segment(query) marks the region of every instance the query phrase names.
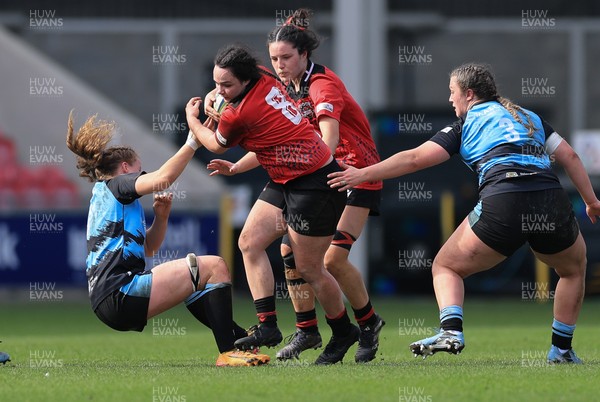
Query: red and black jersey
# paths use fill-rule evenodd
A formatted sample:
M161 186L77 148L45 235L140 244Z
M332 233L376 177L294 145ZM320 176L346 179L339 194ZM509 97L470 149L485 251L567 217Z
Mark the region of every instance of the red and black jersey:
M294 103L281 87L275 77L265 69L259 80L249 83L244 94L231 102L222 113L218 128L215 134L217 142L224 147L240 146L248 151L255 152L258 160L274 182L283 184L297 177L311 173L323 166L330 156L330 150L313 127L308 119L304 118Z
M340 126L339 142L334 155L337 160L359 168L365 167L379 162L380 158L371 134L369 122L361 108L347 90L344 84L336 74L325 66L319 65L308 60L308 69L302 77L300 88L297 92L291 82L286 89L288 93L293 100L304 117L308 118L315 128L320 131L318 122L319 116L328 116L338 121ZM371 190L379 190L384 186L380 181L359 184L356 188Z

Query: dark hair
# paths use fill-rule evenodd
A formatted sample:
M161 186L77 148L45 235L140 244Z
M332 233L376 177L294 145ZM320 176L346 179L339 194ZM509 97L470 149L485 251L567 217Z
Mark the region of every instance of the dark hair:
M129 146L116 146L107 148L107 144L111 142L114 132L114 123L101 120L96 120L97 116L94 115L88 118L76 135L74 134L73 123L73 111L69 113L66 143L68 147L77 157L77 167L80 171L79 175L86 178L92 182L107 179L113 176L122 162L126 162L132 164L138 157L137 153Z
M231 44L220 49L215 57L214 62L215 65L221 68L230 70L233 75L240 81L250 81L260 79L260 71L257 58L253 56L250 50L245 46L238 44Z
M309 20L312 15L312 11L302 8L295 11L286 21L283 25L275 27L268 35L267 46L272 43L282 41L290 43L301 54L306 51L309 58L311 57L313 51L319 46L320 40L316 33L308 29Z
M449 77L455 77L457 83L460 89L464 91L471 89L477 97L485 101L495 100L502 104L503 107L507 109L513 118L528 130L528 135L532 136L535 131L535 127L529 116L525 114L522 108L508 99L503 97L498 94L496 84L490 66L485 64L471 63L466 63L452 70ZM521 116L525 116L525 123Z

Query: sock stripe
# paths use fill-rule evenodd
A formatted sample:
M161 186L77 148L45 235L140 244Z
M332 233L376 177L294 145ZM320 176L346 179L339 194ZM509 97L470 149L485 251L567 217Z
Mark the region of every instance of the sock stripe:
M269 312L265 312L257 313L257 317L259 318L259 322L262 323L266 321L268 317L275 316L276 316L276 311L273 311Z
M365 322L369 320L375 313L374 309L372 307L371 309L365 316L361 317L358 317L356 314L355 317L356 321L360 324Z
M573 333L569 333L561 331L553 326L552 328L552 332L558 335L565 337L571 338L573 337Z
M231 284L227 283L221 283L211 284L207 283L204 289L200 291L197 291L191 294L184 302L186 306L193 303L206 294L211 291L229 286L231 286Z
M555 319L554 318L552 325L553 334L554 333L561 336L568 337L572 338L576 326L575 325L571 325L565 324Z
M296 323L296 327L299 328L305 328L314 327L318 325L318 320L316 319L311 319L313 320L309 320L301 322Z
M345 308L338 314L338 315L334 317L330 317L326 315L326 319L329 320L336 320L340 319L345 316L347 312Z
M449 319L456 318L461 319L464 317L460 314L446 314L448 315L440 316L440 321L446 321L444 320Z

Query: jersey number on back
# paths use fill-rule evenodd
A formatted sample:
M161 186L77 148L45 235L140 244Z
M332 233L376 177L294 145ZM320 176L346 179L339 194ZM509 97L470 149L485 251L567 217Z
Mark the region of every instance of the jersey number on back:
M508 142L513 142L518 141L520 137L519 133L515 130L513 121L511 119L504 117L499 120L499 125L504 131L505 132L504 137Z
M288 119L295 125L298 125L302 120L302 116L298 110L285 96L278 88L272 87L269 93L265 98L265 101L276 110L281 110L282 114Z

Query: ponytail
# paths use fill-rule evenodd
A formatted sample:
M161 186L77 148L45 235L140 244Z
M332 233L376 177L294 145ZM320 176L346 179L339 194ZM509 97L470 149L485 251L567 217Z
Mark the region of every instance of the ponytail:
M102 120L97 120L97 115L90 116L80 128L76 136L74 133L73 112L71 110L68 120L66 144L68 148L77 156L77 162L76 166L81 177L87 178L89 182L94 182L112 177L115 173L120 163L125 162L132 163L137 159L137 155L131 147L125 146L111 147L107 148L107 145L112 141L115 127L114 123Z

